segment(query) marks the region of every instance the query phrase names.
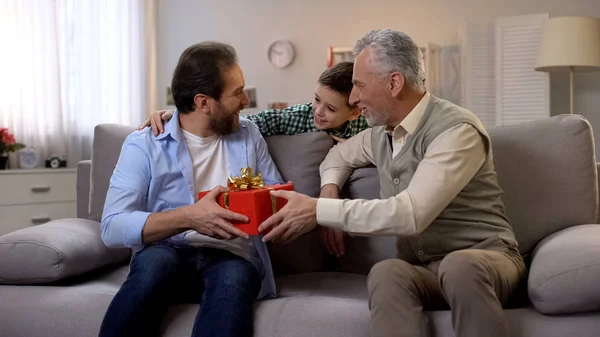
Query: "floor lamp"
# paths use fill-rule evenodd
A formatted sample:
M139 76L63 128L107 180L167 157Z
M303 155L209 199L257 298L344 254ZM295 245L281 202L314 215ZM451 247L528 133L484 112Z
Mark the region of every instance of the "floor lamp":
M550 18L544 23L541 42L539 46L537 64L534 70L549 72L568 70L570 74L570 113L574 114L573 99L573 76L574 72L596 71L600 69L600 19L591 17L556 17Z

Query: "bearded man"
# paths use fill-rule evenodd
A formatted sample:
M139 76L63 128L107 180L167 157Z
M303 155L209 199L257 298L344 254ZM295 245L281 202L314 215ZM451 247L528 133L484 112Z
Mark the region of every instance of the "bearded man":
M128 247L134 250L127 279L113 299L103 320L99 336L156 336L159 332L163 317L170 304L185 302L201 304L191 336L251 336L253 331L253 305L255 300L275 297L275 286L268 252L259 235L251 237L232 225L232 221L248 221L246 216L234 213L219 206L215 199L224 191L228 176L235 175L247 167L261 173L266 184L284 183L267 150L266 144L256 124L239 118L240 110L249 102L244 92L245 81L234 50L230 45L206 41L187 48L180 57L172 79L172 91L177 109L161 135L154 136L150 127L133 133L124 141L117 165L111 178L102 218L102 238L107 247ZM210 193L198 201L198 192L211 189Z

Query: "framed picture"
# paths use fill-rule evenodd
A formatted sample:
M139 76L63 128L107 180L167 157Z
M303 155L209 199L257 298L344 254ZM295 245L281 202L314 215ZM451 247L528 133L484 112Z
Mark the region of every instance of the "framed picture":
M351 48L332 47L330 46L328 50L328 67L332 67L337 64L341 62L353 62L355 57Z
M169 106L175 106L175 104L172 92L171 87L167 87L167 100L166 104Z
M249 102L250 103L243 108L256 108L257 106L257 97L256 88L254 87L246 87L244 90Z

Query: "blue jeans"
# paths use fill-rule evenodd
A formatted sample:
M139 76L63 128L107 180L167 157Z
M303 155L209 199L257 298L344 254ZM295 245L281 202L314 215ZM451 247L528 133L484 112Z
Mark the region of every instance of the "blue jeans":
M136 336L159 336L163 319L169 305L177 303L200 303L200 308L195 319L192 337L209 336L213 337L240 336L253 336L253 305L262 286L258 271L250 262L227 251L207 248L176 248L161 244L154 244L146 247L136 254L130 264L130 272L126 280L110 304L101 326L99 337Z

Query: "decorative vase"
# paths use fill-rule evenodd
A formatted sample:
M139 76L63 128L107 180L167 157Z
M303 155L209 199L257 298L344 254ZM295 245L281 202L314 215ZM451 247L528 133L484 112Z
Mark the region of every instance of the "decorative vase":
M8 167L8 159L9 159L8 155L0 155L0 170L6 170Z

